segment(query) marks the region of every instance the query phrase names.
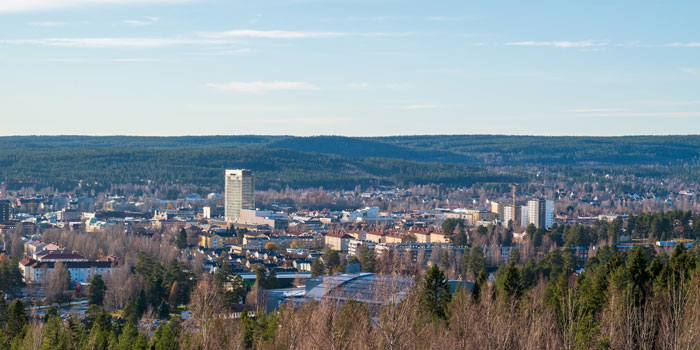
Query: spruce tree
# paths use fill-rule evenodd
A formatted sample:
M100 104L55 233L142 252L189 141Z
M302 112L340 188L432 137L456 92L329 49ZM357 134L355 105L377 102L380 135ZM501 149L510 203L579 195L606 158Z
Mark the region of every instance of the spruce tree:
M519 299L522 293L523 288L522 283L519 272L517 268L513 262L510 262L505 268L501 276L499 276L498 285L498 292L501 294L505 301L510 301Z
M447 308L452 297L449 283L445 274L441 271L437 265L433 265L428 271L424 279L421 294L421 302L428 312L430 312L433 317L444 320L447 316Z
M101 275L98 274L93 277L91 281L88 289L88 293L89 303L94 305L98 305L102 306L103 304L106 287L105 283Z
M177 237L175 243L178 249L183 249L187 248L187 233L186 231L183 227L179 232Z
M22 336L24 327L28 324L28 317L23 303L19 299L15 299L11 304L8 310L7 323L5 326L5 331L8 338L12 339L18 335Z
M311 267L311 271L312 277L320 276L325 274L325 268L323 263L320 258L319 260L318 258L312 262Z

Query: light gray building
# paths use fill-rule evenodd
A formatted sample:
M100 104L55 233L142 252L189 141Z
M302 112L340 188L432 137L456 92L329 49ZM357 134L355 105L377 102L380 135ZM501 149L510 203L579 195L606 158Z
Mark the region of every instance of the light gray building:
M533 223L537 228L542 227L548 229L553 225L553 200L538 199L528 201L527 206L527 218L528 224Z
M255 209L254 186L254 176L251 170L238 169L234 170L226 170L225 177L225 217L227 221L237 221L240 219L241 209Z

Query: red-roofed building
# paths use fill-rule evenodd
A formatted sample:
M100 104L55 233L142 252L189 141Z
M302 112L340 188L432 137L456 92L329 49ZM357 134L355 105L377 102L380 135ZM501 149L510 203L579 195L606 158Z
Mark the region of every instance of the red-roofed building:
M72 282L89 283L94 275L99 274L104 276L112 273L113 269L116 265L108 261L88 261L87 259L81 260L74 259L70 260L52 260L42 261L36 260L26 255L19 263L20 270L22 271L24 281L28 283L40 283L44 282L46 278L53 270L56 263L60 261L65 265L69 272Z
M354 237L343 232L330 232L325 235L324 240L325 246L331 249L344 252L348 252L348 244L351 239L354 239Z

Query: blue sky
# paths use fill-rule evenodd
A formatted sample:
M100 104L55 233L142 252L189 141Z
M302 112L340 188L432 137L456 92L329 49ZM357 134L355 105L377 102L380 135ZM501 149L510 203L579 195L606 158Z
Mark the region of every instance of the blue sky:
M304 135L503 134L568 135L700 134L700 1L574 1L252 0L0 0L0 135L54 134L145 135L280 134Z

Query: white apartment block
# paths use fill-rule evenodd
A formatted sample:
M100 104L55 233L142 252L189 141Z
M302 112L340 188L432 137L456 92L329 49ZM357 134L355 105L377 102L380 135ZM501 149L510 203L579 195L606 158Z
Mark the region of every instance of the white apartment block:
M237 170L226 170L225 175L225 219L228 221L239 221L242 209L255 209L254 186L254 178L252 170L235 169Z

